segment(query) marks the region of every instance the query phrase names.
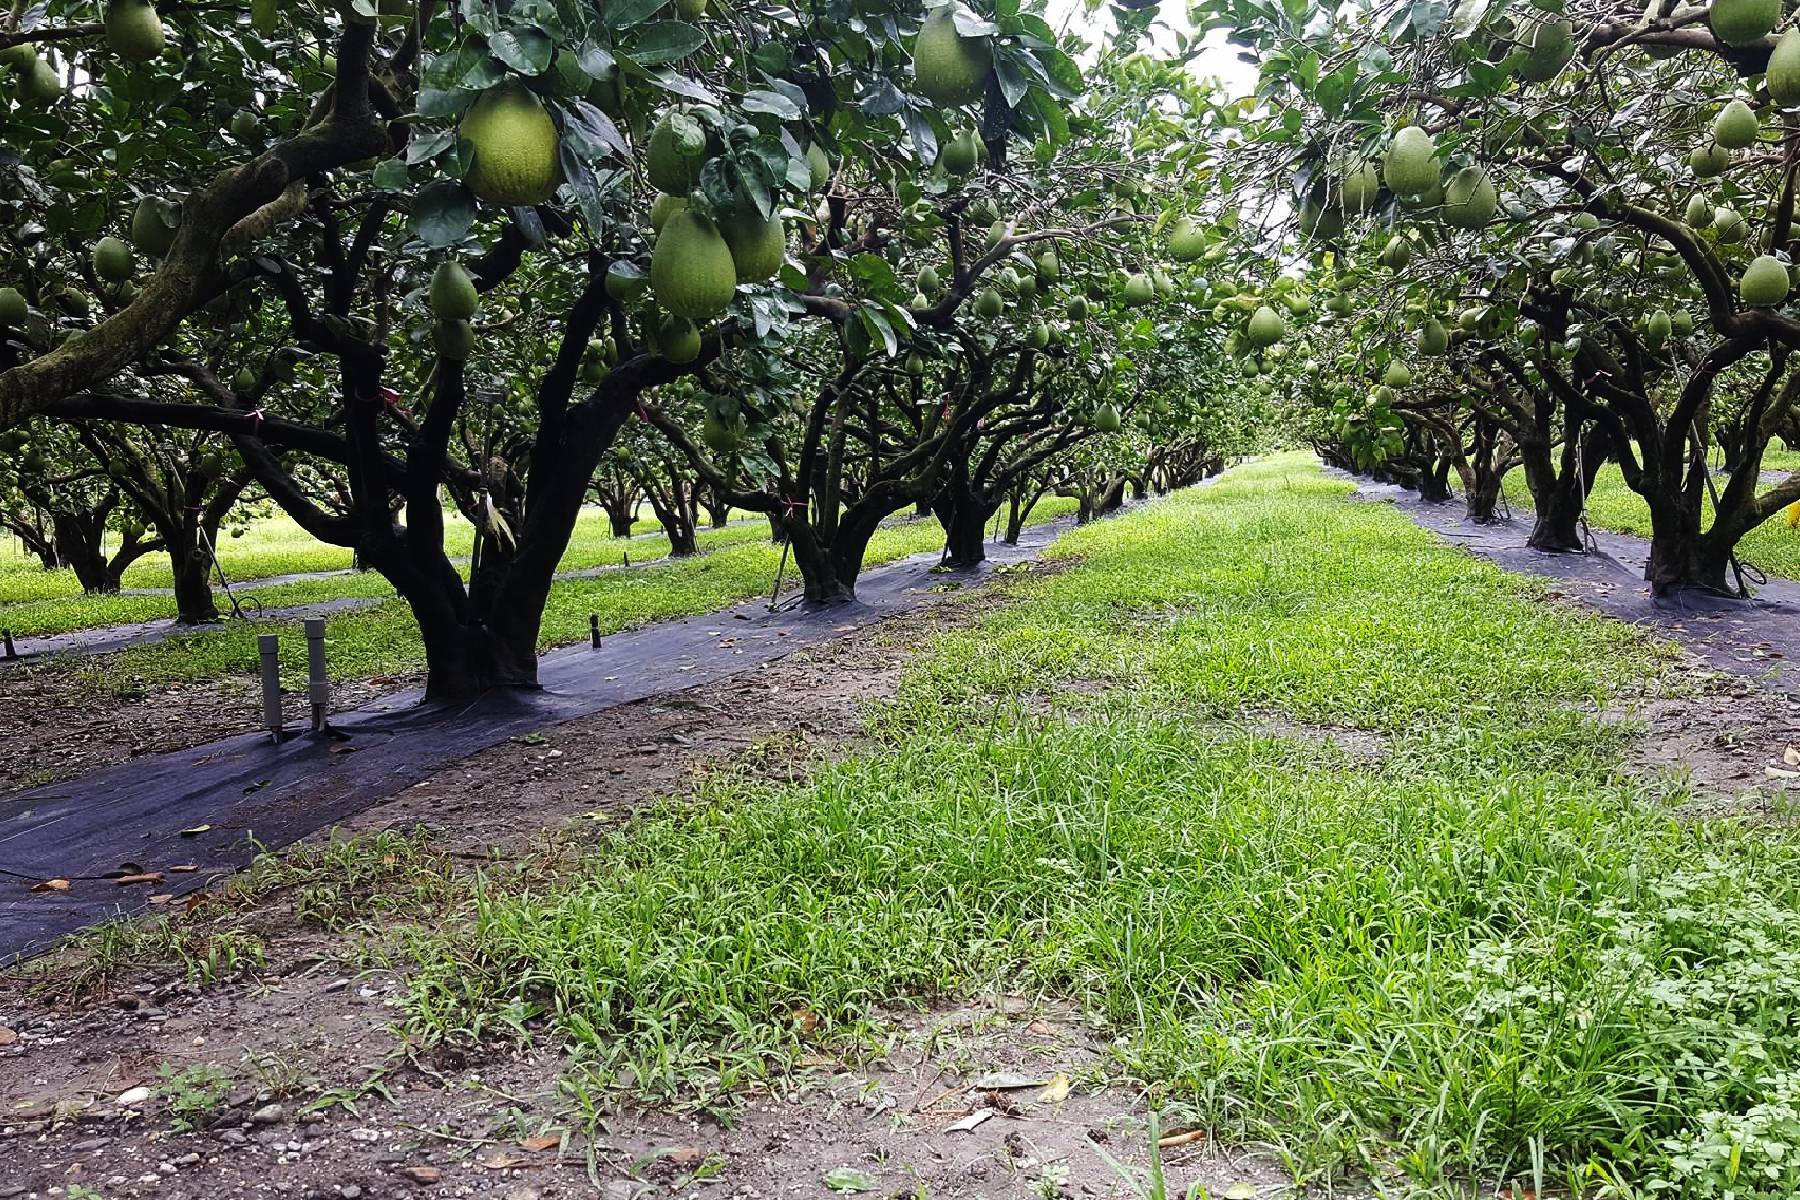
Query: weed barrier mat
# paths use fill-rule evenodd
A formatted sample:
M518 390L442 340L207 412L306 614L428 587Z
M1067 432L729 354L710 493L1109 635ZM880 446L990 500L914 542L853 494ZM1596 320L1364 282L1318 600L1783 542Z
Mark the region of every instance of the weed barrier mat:
M328 735L301 734L279 745L260 732L132 761L53 785L0 798L0 966L44 951L61 938L90 926L174 901L247 864L261 850L285 846L381 802L466 756L518 736L631 702L680 691L745 672L804 647L837 638L889 615L931 605L1002 566L1030 561L1074 523L1064 518L1026 529L1016 546L989 544L989 562L971 570L938 573L939 551L917 555L865 572L851 604L784 607L770 613L764 600L608 636L598 650L579 644L550 651L540 662L541 691L496 691L472 702L423 704L420 691L399 692L332 718Z
M1325 468L1328 475L1354 483L1358 498L1391 503L1419 526L1507 570L1555 581L1557 593L1618 619L1674 639L1709 668L1754 678L1787 694L1790 702L1800 705L1800 583L1775 577L1754 586L1755 595L1745 600L1691 589L1668 597L1653 597L1643 574L1650 547L1647 539L1600 530L1590 532L1597 549L1585 554L1554 553L1528 548L1529 521L1503 520L1483 525L1467 520L1461 502L1430 503L1411 490L1358 477L1335 468Z
M220 624L182 624L170 618L105 626L56 634L15 636L16 659L0 659L0 670L10 663L21 663L57 654L87 655L113 653L136 647L152 645L175 638L202 634ZM375 606L383 602L380 598L347 597L300 605L251 610L247 615L250 620L293 622Z

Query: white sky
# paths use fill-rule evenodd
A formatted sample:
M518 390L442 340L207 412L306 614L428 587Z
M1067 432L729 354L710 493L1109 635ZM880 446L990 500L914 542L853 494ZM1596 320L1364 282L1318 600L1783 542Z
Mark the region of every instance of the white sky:
M1237 99L1254 91L1257 78L1257 68L1240 60L1236 50L1226 43L1222 32L1215 31L1207 36L1206 44L1195 64L1196 73L1217 78L1224 84L1230 98ZM1083 0L1049 0L1046 17L1054 28L1084 28L1089 41L1097 43L1114 29L1109 4L1104 4L1089 13ZM1170 30L1191 31L1185 0L1163 0L1159 13L1159 24L1152 27L1152 44L1166 50L1174 49Z

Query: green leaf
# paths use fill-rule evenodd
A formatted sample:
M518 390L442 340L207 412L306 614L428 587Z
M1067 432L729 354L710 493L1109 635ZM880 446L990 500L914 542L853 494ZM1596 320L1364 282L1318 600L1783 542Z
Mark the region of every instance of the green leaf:
M757 89L745 92L739 104L747 112L764 113L785 121L798 120L803 114L803 109L787 96L773 90Z
M499 31L489 37L488 46L494 56L517 72L532 76L539 75L549 67L554 51L554 43L543 33L535 29L514 27Z
M615 30L626 29L641 23L665 7L669 0L618 0L605 6L605 19L608 27Z
M653 66L678 60L692 53L705 44L705 35L694 26L682 21L658 21L640 27L630 45L623 49L641 66Z
M467 235L476 217L476 203L466 188L458 182L439 179L425 186L414 200L409 217L409 225L414 234L434 249L453 245Z

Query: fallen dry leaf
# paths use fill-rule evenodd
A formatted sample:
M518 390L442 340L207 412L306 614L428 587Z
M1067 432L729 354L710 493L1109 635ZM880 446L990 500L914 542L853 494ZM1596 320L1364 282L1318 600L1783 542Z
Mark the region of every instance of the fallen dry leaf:
M179 831L179 836L184 837L196 837L211 830L210 824L201 824Z
M168 872L173 873L193 873L199 870L197 864L177 864L167 868Z
M1159 1139L1158 1146L1164 1148L1172 1148L1191 1144L1205 1140L1207 1135L1203 1130L1193 1129L1165 1136Z
M1224 1200L1254 1200L1257 1195L1257 1189L1254 1184L1247 1182L1239 1182L1231 1185L1221 1194Z
M560 1135L544 1135L522 1139L520 1144L523 1148L534 1151L542 1151L559 1148L563 1142Z
M1790 745L1784 750L1783 759L1786 765L1793 766L1800 766L1800 748Z
M120 886L163 882L164 878L163 872L144 872L144 873L120 876L114 881Z
M10 1045L18 1040L18 1035L15 1030L4 1026L0 1026L0 1046Z
M1072 1079L1065 1073L1058 1072L1038 1095L1037 1099L1042 1102L1054 1104L1059 1104L1066 1100L1072 1088Z
M69 890L71 885L69 880L64 878L54 878L39 882L31 887L30 891L35 893L54 892L65 892Z
M820 1023L820 1019L816 1013L809 1008L803 1006L793 1010L790 1014L790 1019L800 1034L809 1035L817 1029Z
M441 1170L434 1166L419 1164L402 1166L398 1168L396 1173L416 1183L423 1185L430 1185L438 1183L442 1177Z
M994 1110L990 1108L980 1108L958 1121L953 1123L947 1127L947 1131L958 1132L972 1131L995 1115Z
M504 1170L523 1165L527 1160L505 1151L492 1151L477 1157L478 1164L484 1168L491 1170Z
M697 1147L678 1147L668 1151L665 1156L668 1162L677 1166L690 1166L698 1164L702 1160L703 1154L702 1148Z

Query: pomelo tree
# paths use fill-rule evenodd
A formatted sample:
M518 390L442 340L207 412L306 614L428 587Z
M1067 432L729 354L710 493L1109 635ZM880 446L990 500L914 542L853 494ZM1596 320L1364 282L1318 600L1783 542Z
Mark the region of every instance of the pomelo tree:
M0 167L0 201L17 236L1 253L0 426L31 418L224 432L257 484L315 538L346 546L392 582L418 619L436 697L535 681L539 620L555 569L602 458L650 391L705 370L754 379L745 362L817 323L879 335L909 321L903 300L831 295L820 263L849 257L845 178L889 195L947 153L966 154L971 129L989 162L1003 163L1017 138L1058 140L1080 75L1043 18L1014 8L852 6L802 15L776 5L669 8L654 0L599 6L526 0L496 7L416 3L156 9L137 0L111 25L85 0L50 1L0 25L10 76L0 138L19 153ZM478 552L466 584L443 547L444 494L475 520Z
M1790 354L1800 327L1786 312L1796 160L1782 149L1787 107L1800 102L1800 39L1780 31L1781 7L1734 0L1710 8L1646 9L1610 4L1459 6L1419 2L1360 10L1262 6L1246 0L1208 0L1199 11L1259 58L1263 112L1246 127L1248 178L1285 180L1289 229L1302 246L1382 246L1397 236L1415 255L1391 276L1424 276L1419 287L1381 278L1370 255L1352 306L1381 318L1393 346L1476 305L1486 311L1455 361L1478 366L1515 403L1508 418L1536 491L1564 498L1545 540L1567 541L1568 514L1601 444L1649 506L1654 528L1648 578L1659 593L1690 586L1731 590L1731 551L1743 533L1800 495L1800 481L1761 484L1762 449L1793 420Z

